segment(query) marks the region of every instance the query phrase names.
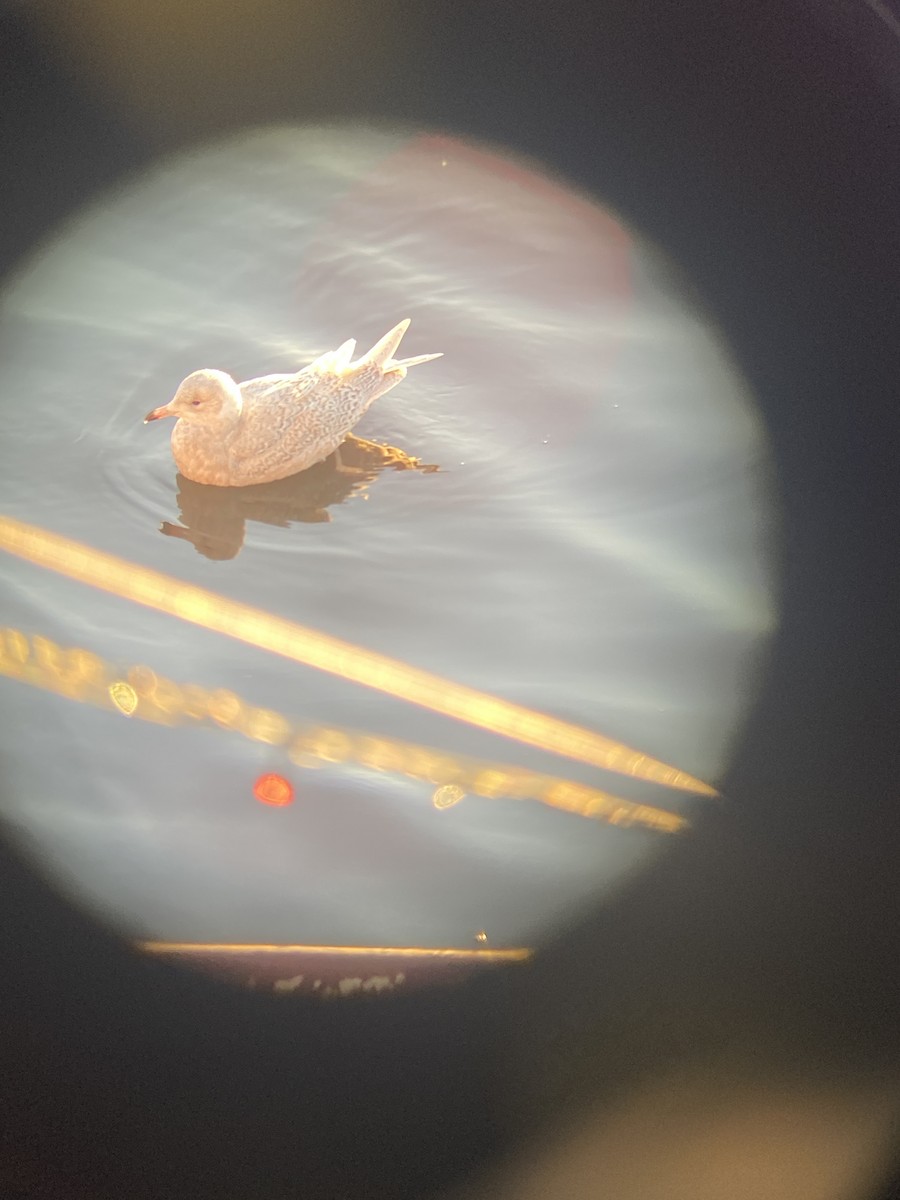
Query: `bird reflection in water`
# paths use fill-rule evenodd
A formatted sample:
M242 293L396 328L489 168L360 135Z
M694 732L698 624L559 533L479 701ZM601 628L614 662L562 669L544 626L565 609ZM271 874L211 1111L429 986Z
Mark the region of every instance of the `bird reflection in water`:
M328 509L343 502L370 483L384 470L415 470L430 474L440 469L434 464L425 464L396 448L348 435L337 451L323 461L295 475L272 483L241 487L226 487L198 484L178 474L178 502L182 526L164 520L160 527L161 533L191 542L199 553L213 560L226 560L236 557L244 543L246 521L251 520L284 528L293 523L323 523L332 519Z

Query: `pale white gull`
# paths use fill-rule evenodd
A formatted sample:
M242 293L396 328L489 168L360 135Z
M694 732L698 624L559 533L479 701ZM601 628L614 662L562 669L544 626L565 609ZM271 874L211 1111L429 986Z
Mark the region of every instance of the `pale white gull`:
M367 354L352 362L356 341L348 340L335 351L328 351L298 373L264 376L238 384L225 372L208 368L194 372L182 381L170 403L149 412L144 423L168 416L177 418L171 441L174 459L181 474L194 482L223 486L245 486L271 482L291 475L322 461L337 449L374 400L403 380L409 367L439 358L442 354L429 354L398 360L393 357L410 323L407 318L382 338Z

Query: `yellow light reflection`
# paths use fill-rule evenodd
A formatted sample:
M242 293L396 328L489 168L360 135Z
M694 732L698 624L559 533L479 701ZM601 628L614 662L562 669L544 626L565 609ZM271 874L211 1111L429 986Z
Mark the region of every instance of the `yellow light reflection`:
M639 825L659 832L678 833L687 827L687 820L678 814L621 798L577 782L506 764L453 755L449 752L354 730L299 724L272 710L254 708L232 692L209 691L195 684L179 685L142 665L129 668L124 682L118 670L80 648L65 649L36 634L30 640L17 629L0 629L0 674L53 691L80 702L108 708L110 704L127 715L169 726L190 722L215 725L245 737L275 745L288 742L287 755L298 767L309 769L347 763L374 771L398 774L436 787L431 799L435 808L448 808L469 793L486 798L535 800L566 812L620 826Z
M454 948L339 946L275 944L179 943L173 942L145 941L136 943L139 949L150 953L247 954L296 954L330 956L366 956L488 961L525 961L534 956L531 948L518 948L491 950L463 950Z
M108 690L110 697L117 708L127 716L133 715L138 705L138 697L134 689L129 684L120 680L111 684Z
M451 784L438 787L434 792L432 798L433 806L437 809L446 809L457 804L464 798L465 794L459 786Z
M200 588L9 517L0 517L0 548L70 578L279 655L514 740L597 767L669 787L709 796L717 795L715 789L681 771L601 735L476 690Z

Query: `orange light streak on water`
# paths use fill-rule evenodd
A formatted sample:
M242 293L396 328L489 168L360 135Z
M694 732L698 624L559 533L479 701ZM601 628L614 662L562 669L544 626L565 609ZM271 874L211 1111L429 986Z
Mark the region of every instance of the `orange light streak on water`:
M529 948L515 948L492 950L465 950L454 948L307 945L282 944L184 943L157 941L136 942L138 949L151 953L227 954L232 955L243 954L256 955L261 953L290 955L351 956L452 960L482 962L487 961L528 961L535 953Z

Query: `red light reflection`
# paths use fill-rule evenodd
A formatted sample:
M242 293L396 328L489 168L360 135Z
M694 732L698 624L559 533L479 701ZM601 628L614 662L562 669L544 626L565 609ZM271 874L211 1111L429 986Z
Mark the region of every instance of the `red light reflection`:
M258 802L277 807L283 807L292 803L294 798L294 791L292 785L286 778L277 774L266 774L259 777L255 782L253 788L253 793Z

